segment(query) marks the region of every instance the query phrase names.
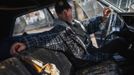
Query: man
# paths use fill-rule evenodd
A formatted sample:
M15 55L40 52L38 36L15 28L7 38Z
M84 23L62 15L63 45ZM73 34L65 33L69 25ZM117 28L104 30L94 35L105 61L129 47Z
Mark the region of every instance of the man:
M50 31L37 34L33 35L28 35L24 37L20 38L14 42L17 42L13 44L11 48L10 52L12 55L17 54L17 53L30 48L39 47L43 46L44 47L49 49L61 51L73 62L75 62L73 58L89 61L87 62L99 62L107 59L112 56L113 51L108 48L113 46L110 45L112 45L111 43L107 45L106 46L106 47L94 50L90 50L88 49L89 45L85 45L83 41L84 40L82 37L78 37L81 36L85 37L85 34L89 34L97 31L99 28L100 23L101 23L106 20L106 17L110 14L110 10L108 8L104 10L103 15L104 16L99 16L95 18L88 20L86 20L88 21L83 23L85 28L84 29L78 25L74 24L73 26L72 21L72 7L65 1L59 1L59 2L55 4L55 9L58 16L58 20L57 18L54 22L55 27L51 30ZM127 44L122 41L119 40L119 44L123 44L123 48L126 48ZM120 49L121 48L116 47L112 50ZM112 43L114 43L113 41ZM107 50L108 49L110 50Z

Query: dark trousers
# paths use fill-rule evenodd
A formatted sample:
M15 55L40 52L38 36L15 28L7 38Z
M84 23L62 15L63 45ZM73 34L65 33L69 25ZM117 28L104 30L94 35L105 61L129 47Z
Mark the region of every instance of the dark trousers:
M118 53L124 56L125 56L129 55L127 53L129 52L128 49L130 43L123 38L118 38L114 39L106 43L106 44L99 48L92 48L94 47L90 48L92 47L87 48L88 53L89 51L90 56L88 56L89 58L89 60L91 60L95 62L100 62L106 60L107 60L112 57L114 53Z

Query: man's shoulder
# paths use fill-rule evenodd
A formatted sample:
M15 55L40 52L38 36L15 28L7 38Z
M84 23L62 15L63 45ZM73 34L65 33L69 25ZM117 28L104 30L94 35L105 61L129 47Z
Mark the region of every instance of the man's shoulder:
M68 27L68 24L64 21L59 19L55 19L53 25L57 27Z
M66 27L62 25L56 25L52 28L54 29L52 29L48 32L52 32L56 33L66 30Z

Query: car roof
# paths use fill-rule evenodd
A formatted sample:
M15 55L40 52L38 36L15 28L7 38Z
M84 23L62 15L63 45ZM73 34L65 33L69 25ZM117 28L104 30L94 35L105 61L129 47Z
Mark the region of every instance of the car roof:
M33 10L41 8L47 7L52 4L53 4L57 1L59 0L0 0L0 11L4 11L15 12L13 11L17 12L15 11L21 11L21 13L24 12L26 12L30 10Z

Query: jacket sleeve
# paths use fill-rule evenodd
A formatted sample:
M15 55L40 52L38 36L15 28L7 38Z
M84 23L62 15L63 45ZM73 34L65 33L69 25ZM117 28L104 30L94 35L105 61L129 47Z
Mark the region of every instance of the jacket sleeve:
M99 30L100 30L100 25L102 22L102 16L98 16L96 17L82 21L82 23L86 29L87 33L90 34L95 32Z
M38 47L44 47L50 49L56 50L60 50L64 51L65 49L63 42L59 35L59 33L63 31L65 28L61 26L55 26L52 30L45 32L34 34L21 37L16 40L16 42L21 42L26 44L27 48L28 49Z

